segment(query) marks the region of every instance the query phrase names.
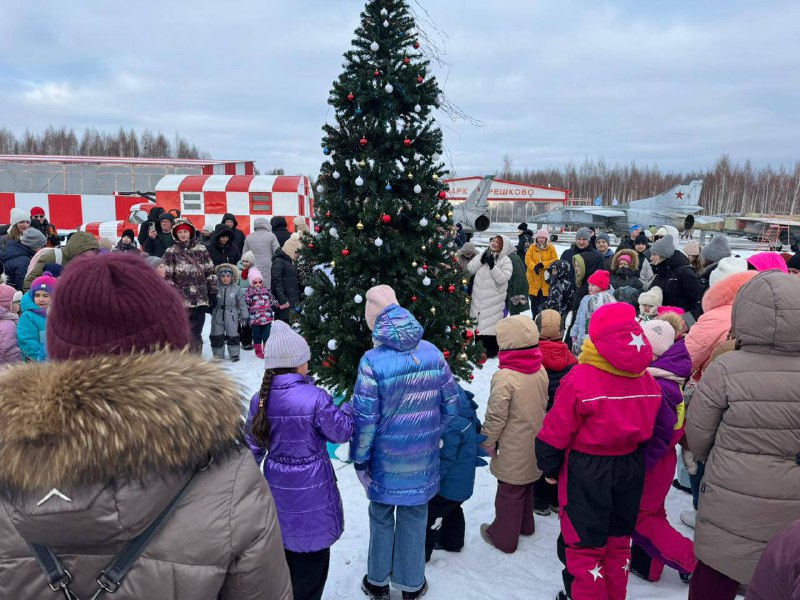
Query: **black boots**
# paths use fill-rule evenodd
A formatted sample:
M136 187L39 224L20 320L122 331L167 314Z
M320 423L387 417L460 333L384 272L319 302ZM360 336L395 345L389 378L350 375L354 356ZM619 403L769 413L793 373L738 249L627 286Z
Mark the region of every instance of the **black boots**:
M428 590L427 580L424 580L423 586L419 590L412 592L403 591L402 594L403 600L416 600L420 598L426 594Z
M366 575L365 575L362 581L362 591L369 596L370 600L390 600L390 590L389 585L381 586L374 585L369 582Z

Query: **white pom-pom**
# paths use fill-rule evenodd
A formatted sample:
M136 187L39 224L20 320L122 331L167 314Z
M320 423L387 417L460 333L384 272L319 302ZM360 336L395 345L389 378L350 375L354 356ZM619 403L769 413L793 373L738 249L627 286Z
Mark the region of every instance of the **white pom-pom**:
M422 107L418 104L416 104L414 108L414 110L416 113L420 113L422 109Z
M380 238L376 238L374 241L375 246L377 247L381 247L383 244L384 243L382 239Z
M309 297L313 295L314 291L313 287L307 286L304 289L304 293L306 297Z
M356 294L354 298L354 302L357 304L361 304L363 302L363 298L360 294Z
M319 193L323 193L325 189L323 185L322 186L321 184L316 187L316 191Z
M425 227L427 226L429 222L428 221L424 216L419 222L420 226Z
M338 179L340 178L340 174L338 171L334 171L332 174L332 175L334 179Z
M426 277L423 278L422 282L424 286L428 286L432 283L431 282L430 278L426 276Z
M370 44L370 48L373 52L377 52L378 51L380 47L378 43L376 42L372 42L371 46Z
M386 84L385 88L384 88L386 93L390 94L392 93L394 88L393 87L391 84Z
M338 238L338 231L335 227L331 227L329 231L330 235L334 238Z
M364 185L364 181L362 177L358 176L355 181L355 184L359 187Z
M327 342L327 346L329 350L334 351L338 347L338 343L336 339L332 339Z
M422 191L422 187L418 184L416 184L413 189L416 194L420 194Z

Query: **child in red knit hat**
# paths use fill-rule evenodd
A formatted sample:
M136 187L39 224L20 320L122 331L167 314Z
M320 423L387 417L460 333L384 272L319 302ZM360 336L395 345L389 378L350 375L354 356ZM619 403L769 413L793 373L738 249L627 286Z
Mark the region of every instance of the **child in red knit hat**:
M559 483L561 534L558 541L558 554L565 566L563 577L565 589L558 598L588 600L624 600L631 557L631 538L639 510L645 475L641 444L651 438L662 395L659 385L647 371L653 356L652 348L636 319L635 310L627 303L615 303L600 307L591 319L588 338L584 341L578 363L561 382L554 403L536 440L537 463L549 483Z
M588 279L589 294L582 299L575 317L575 325L572 329L572 350L575 355L580 354L583 343L588 334L590 319L597 309L604 305L617 302L610 290L610 272L603 270L597 270Z

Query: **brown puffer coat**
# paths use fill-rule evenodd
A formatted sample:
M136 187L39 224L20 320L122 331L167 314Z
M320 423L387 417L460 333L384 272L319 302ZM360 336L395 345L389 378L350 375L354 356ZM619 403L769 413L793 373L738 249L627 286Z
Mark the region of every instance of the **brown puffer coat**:
M191 354L158 353L119 357L111 356L52 363L32 363L5 370L0 377L0 540L0 599L24 600L56 598L22 538L52 547L74 577L73 590L80 598L89 598L97 588L95 578L123 547L154 520L185 483L196 466L209 463L206 469L196 475L184 497L113 596L113 600L243 600L292 599L291 587L272 495L250 452L241 446L242 405L235 383L223 370Z
M741 289L733 305L732 327L739 349L722 355L708 367L694 394L687 416L686 434L689 446L697 459L706 461L695 534L696 556L708 565L741 583L748 584L767 542L800 515L800 334L800 278L771 270L759 275Z
M491 392L481 433L488 437L483 446L490 448L498 447L497 456L493 457L490 464L490 471L499 481L516 485L525 485L540 479L541 473L537 467L534 444L536 436L542 427L548 400L548 376L542 364L541 354L537 348L532 358L526 361L534 372L529 374L505 368L503 350L530 348L539 344L539 333L533 320L526 316L519 315L500 320L497 325L497 339L501 352L501 367L492 377ZM535 369L537 359L539 368Z

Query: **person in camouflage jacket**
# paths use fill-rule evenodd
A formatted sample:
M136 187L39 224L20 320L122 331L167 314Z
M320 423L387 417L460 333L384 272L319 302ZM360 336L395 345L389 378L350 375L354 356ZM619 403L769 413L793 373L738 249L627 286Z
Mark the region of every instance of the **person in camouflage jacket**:
M194 352L201 353L203 344L202 333L206 313L210 313L217 304L218 284L214 265L207 248L196 240L196 229L188 219L181 218L175 221L172 233L175 243L164 253L163 260L166 282L175 288L183 298L184 304L188 311L192 334L191 347Z

